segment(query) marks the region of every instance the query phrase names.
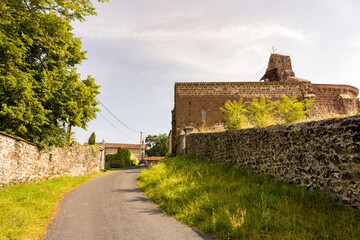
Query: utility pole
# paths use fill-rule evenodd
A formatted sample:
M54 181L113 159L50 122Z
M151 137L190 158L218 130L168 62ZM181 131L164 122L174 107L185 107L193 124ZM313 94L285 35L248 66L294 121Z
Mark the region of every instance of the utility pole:
M142 131L140 131L140 145L139 143L140 149L140 158L141 160L144 156L143 152L142 151Z

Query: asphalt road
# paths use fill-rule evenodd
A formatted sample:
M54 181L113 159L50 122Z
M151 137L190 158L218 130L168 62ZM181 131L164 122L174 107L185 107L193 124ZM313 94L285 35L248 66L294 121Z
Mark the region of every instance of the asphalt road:
M146 197L137 184L136 177L143 167L136 167L130 169L109 173L91 180L70 191L60 203L58 212L53 222L48 226L47 233L44 239L48 239L61 240L61 239L72 240L78 239L84 240L89 239L93 240L100 239L148 239L180 240L189 239L211 239L166 215Z

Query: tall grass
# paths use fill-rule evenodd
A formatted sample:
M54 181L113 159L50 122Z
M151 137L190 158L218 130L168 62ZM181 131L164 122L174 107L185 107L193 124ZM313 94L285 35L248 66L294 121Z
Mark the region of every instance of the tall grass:
M39 239L45 232L45 228L51 218L55 213L58 201L62 198L63 194L81 183L100 175L104 173L93 173L93 174L77 177L73 177L63 176L34 183L30 183L11 185L0 187L0 239Z
M221 239L360 239L360 211L343 205L326 194L308 190L276 180L267 175L257 175L246 168L211 164L194 156L182 156L168 159L143 171L138 177L138 183L150 199L160 206L165 212L188 225L197 228L206 233Z

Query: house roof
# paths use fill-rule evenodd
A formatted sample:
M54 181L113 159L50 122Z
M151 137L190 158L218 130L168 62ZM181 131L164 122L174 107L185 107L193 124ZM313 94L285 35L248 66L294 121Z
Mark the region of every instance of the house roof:
M139 149L141 146L141 149L145 149L145 145L135 144L119 143L105 143L99 142L101 143L96 143L96 145L105 148L116 148L120 147L130 149ZM85 145L89 144L87 142L83 144Z
M165 159L165 157L149 157L147 158L144 159L146 160L159 161Z

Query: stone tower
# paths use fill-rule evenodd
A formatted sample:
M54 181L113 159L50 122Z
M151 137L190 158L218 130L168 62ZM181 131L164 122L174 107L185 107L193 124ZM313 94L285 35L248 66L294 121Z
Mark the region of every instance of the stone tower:
M266 72L260 81L263 80L266 82L271 82L292 81L296 81L294 71L293 73L290 56L288 56L277 54L271 54Z

